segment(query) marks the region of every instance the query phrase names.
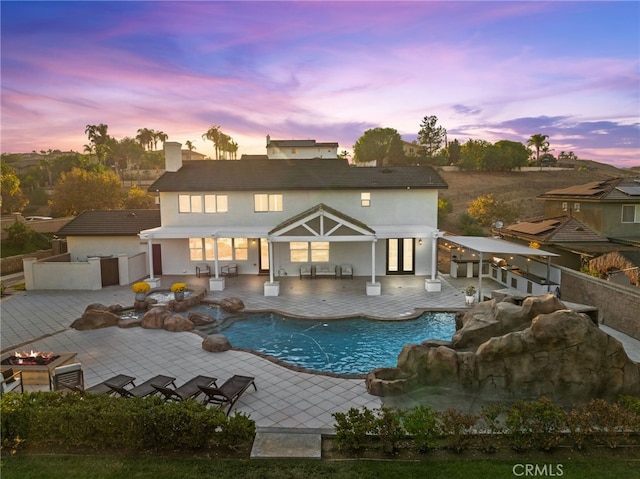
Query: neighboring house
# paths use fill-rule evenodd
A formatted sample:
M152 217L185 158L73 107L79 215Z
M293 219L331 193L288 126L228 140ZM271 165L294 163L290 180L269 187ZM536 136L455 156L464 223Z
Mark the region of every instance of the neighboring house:
M183 161L187 161L206 160L207 156L194 150L183 149L181 152L182 157Z
M67 238L67 248L71 261L85 261L90 257L115 256L119 254L125 254L131 256L146 252L146 245L139 240L138 233L143 230L160 226L160 210L92 210L82 212L58 231L56 235Z
M333 142L327 143L317 143L314 139L304 140L272 140L268 134L266 138L267 157L270 159L309 159L318 158L337 159L338 143Z
M545 249L562 255L553 262L578 270L600 255L616 252L640 252L640 178L616 178L550 191L537 197L544 201L544 217L531 219L501 228L496 228L492 231L507 239L522 243L537 243Z
M333 268L350 263L358 276L371 276L371 294L380 294L374 276L395 274L430 275L434 292L437 288L436 241L440 234L437 227L438 189L447 189L447 184L431 167L421 166L357 168L340 159L285 159L243 158L238 161L182 162L179 143L166 142L166 173L150 186L149 190L160 194L161 227L142 230L139 237L149 242L151 279L162 270L162 274L193 274L197 267L209 266L218 282L221 266L237 265L240 274L269 274L269 281L265 286L265 294L277 294L276 276L299 275L302 264ZM224 284L210 282L211 289L222 289ZM274 285L275 293L266 290Z
M403 151L406 157L418 157L419 155L421 146L415 140L412 142L408 142L403 140L402 143Z

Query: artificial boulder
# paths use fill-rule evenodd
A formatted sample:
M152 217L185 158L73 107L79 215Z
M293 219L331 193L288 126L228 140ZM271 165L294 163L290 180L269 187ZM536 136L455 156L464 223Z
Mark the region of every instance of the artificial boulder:
M407 390L409 386L431 386L446 387L490 399L533 399L544 395L565 404L600 398L610 400L622 395L640 395L640 365L629 359L621 343L605 333L585 314L561 308L562 304L547 297L526 299L518 312L510 302L506 307L491 301L478 304L465 317L465 334L458 334L452 342L432 341L405 346L399 356L397 368L385 368L372 371L366 381L369 392L379 396L399 394ZM475 347L490 331L499 331ZM387 372L393 376L393 380L385 381ZM508 327L515 328L510 332L504 332ZM538 313L530 320L529 315Z
M188 319L178 314L173 314L164 318L163 329L168 331L175 332L190 331L194 329L194 324Z
M141 327L147 329L163 329L165 320L172 316L172 312L166 308L162 307L154 307L145 313L140 324Z
M213 334L208 336L203 340L202 344L202 348L207 351L212 352L221 352L226 351L232 349L232 347L226 336L217 334Z
M195 326L199 326L203 325L210 324L215 321L212 317L206 314L198 312L192 311L188 313L188 318Z
M245 305L241 299L234 297L226 298L222 299L219 303L220 308L229 313L234 313L244 309Z
M102 309L88 309L83 314L81 318L75 320L71 325L71 327L77 330L89 330L115 326L119 325L120 318L118 315L108 310Z

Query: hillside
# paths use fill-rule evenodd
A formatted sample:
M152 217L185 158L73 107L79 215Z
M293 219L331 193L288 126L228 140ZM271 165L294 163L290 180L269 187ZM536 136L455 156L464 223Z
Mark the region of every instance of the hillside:
M452 172L440 171L439 173L448 184L449 188L440 192L440 197L449 200L454 210L440 227L440 229L456 233L461 233L456 226L458 215L467 209L469 202L484 194L493 193L495 198L510 203L516 203L523 209L522 219L543 215L543 201L534 199L539 195L550 190L588 183L594 181L616 177L634 175L639 173L626 169L620 169L612 166L590 161L580 161L581 165L587 166L588 171L568 170L557 171L505 172L488 172L468 171Z

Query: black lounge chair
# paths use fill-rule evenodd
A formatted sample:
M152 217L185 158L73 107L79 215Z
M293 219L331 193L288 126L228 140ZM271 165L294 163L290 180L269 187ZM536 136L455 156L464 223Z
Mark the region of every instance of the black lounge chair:
M111 384L117 387L124 388L129 385L135 386L134 382L135 378L127 375L119 374L121 375L114 376L108 379L89 388L83 391L94 394L115 394L114 390L107 384Z
M115 393L123 397L138 397L140 398L155 394L159 391L152 385L157 385L165 387L172 383L175 388L175 378L162 375L158 375L131 389L126 389L110 382L106 382L106 385Z
M216 405L221 411L228 407L226 413L228 416L233 406L251 384L257 392L254 377L234 375L218 388L216 387L200 386L201 390L206 396L203 402L205 405L212 404Z
M195 398L202 393L200 386L217 386L217 378L198 375L181 386L174 389L156 384L151 384L158 392L162 394L167 402L172 401L181 401L190 398Z

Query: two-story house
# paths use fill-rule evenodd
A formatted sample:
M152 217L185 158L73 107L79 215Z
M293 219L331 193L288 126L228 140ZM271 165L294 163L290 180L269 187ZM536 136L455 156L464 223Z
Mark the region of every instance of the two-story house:
M554 262L577 270L588 264L593 258L612 253L640 251L640 178L614 178L550 191L537 197L544 202L544 216L495 229L494 232L508 239L526 243L535 242L545 249L561 254Z
M362 168L350 166L346 160L333 158L292 159L269 155L268 159L247 157L234 161L212 161L182 162L179 143L167 142L165 146L166 172L148 188L160 197L161 227L143 230L139 237L148 242L150 280L154 281L154 274L193 274L196 268L208 267L212 270L211 290L224 289L224 279L219 274L222 267L233 264L241 274L269 274L265 286L265 295L279 295L277 277L300 274L301 266L332 267L349 264L358 276L372 277L367 286L367 294L380 294L380 285L375 276L401 274L430 276L425 284L428 291L439 291L437 277L437 238L441 235L437 227L438 190L447 188L446 182L429 166L378 167Z

